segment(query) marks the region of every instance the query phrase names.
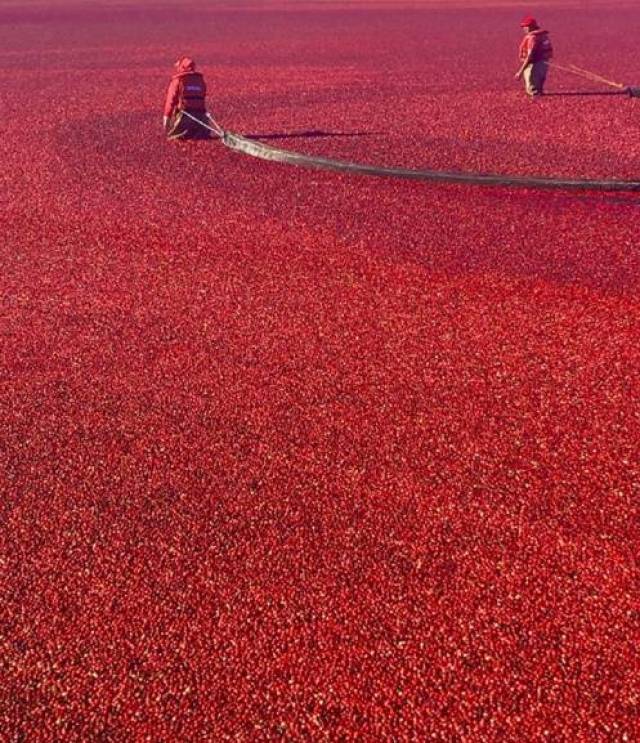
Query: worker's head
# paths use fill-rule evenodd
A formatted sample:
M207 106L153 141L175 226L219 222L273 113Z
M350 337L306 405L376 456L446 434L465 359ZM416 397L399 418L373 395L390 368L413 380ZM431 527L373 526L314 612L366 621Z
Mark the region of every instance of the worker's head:
M175 63L175 68L179 73L184 72L190 72L195 70L195 64L194 60L187 56L179 57Z
M520 24L522 29L524 33L529 33L534 30L538 29L538 25L536 20L533 16L525 16L522 20Z

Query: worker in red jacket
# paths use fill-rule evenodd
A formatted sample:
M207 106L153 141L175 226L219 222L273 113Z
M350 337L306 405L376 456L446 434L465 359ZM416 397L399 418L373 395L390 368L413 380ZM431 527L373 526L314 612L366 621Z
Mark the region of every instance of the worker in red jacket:
M206 139L210 137L210 131L205 127L209 125L206 104L206 96L207 88L202 74L196 71L195 63L190 57L181 57L175 64L176 72L172 78L167 93L163 118L163 124L169 139Z
M516 74L516 79L524 79L526 92L532 98L543 95L548 69L548 64L554 54L548 32L540 28L533 16L526 16L520 24L525 35L519 47L520 68Z

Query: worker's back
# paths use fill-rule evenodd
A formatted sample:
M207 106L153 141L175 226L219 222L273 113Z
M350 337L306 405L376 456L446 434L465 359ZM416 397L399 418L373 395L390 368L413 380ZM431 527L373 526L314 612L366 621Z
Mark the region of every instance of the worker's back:
M173 139L195 139L209 138L210 134L207 122L207 111L206 102L207 88L203 75L195 70L195 63L190 57L182 57L175 63L176 72L172 78L167 93L164 111L163 122L169 137Z
M206 85L203 77L201 73L194 71L190 71L177 74L178 82L178 92L177 109L184 110L195 112L206 110Z

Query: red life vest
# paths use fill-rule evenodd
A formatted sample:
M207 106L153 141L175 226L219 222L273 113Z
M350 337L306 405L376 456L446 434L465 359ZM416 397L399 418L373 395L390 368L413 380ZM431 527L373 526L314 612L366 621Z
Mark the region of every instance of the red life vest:
M536 29L525 36L520 48L520 58L524 60L531 53L531 63L535 63L543 61L547 62L551 60L553 56L553 48L547 31L540 29Z
M179 74L178 96L177 109L198 112L202 112L206 110L206 85L203 76L197 72L188 72Z

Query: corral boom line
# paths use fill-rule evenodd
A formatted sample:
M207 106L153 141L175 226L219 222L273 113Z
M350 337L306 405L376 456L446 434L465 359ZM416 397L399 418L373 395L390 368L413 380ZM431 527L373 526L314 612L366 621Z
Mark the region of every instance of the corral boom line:
M497 186L511 186L535 188L614 191L640 191L640 182L609 180L585 180L472 173L429 170L415 170L393 167L370 165L310 156L272 147L230 132L225 132L222 141L228 148L260 159L279 162L297 166L374 176L389 177L437 182Z
M227 148L263 160L279 162L296 166L373 176L458 184L572 190L622 191L634 192L640 191L640 182L634 181L606 180L589 180L496 174L490 174L428 170L416 170L384 166L369 165L346 161L311 156L273 147L228 131L224 131L212 118L212 123L215 127L209 126L186 112L182 112L192 119L218 136Z

